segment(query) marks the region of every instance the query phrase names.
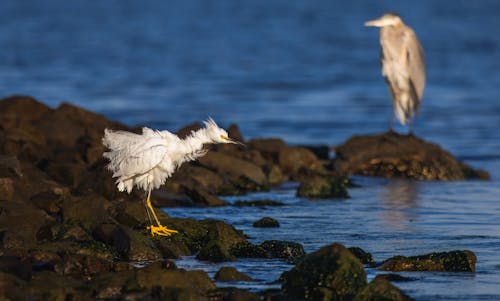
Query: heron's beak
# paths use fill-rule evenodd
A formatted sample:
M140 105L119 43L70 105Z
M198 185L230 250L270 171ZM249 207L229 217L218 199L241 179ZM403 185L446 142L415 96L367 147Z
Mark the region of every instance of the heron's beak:
M384 20L378 19L374 20L368 21L364 23L365 26L376 27L381 27L385 25L383 21Z
M222 135L221 134L221 138L227 142L228 143L240 145L246 147L246 145L241 142L233 140L226 136Z

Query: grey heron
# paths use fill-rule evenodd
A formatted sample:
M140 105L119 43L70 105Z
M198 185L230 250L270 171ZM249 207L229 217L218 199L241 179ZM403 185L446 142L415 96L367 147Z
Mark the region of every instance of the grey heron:
M409 124L410 135L413 133L412 120L418 112L422 97L426 79L426 70L423 49L414 31L406 25L398 14L392 13L387 13L378 19L366 22L365 26L380 27L381 62L383 75L389 88L393 103L393 112L391 116L391 122L390 126L392 131L394 126L394 115L404 125Z

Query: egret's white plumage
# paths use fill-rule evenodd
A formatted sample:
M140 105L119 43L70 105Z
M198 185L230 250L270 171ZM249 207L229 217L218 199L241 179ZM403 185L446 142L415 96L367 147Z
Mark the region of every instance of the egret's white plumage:
M208 152L203 148L203 144L216 143L238 143L228 138L227 132L221 128L210 118L204 122L205 128L194 131L185 139L181 139L176 135L166 131L153 130L146 127L142 128L142 135L124 131L113 131L106 128L102 142L110 150L102 155L110 161L107 167L113 174L119 191L126 191L130 193L135 186L148 192L147 206L155 218L159 226L163 227L159 223L149 202L151 190L159 187L185 162L195 160ZM155 234L166 235L162 229ZM152 235L155 226L151 225Z
M393 108L394 114L403 125L410 123L410 131L412 131L411 122L413 117L418 111L421 101L425 84L426 77L425 62L422 47L414 31L403 22L399 15L392 13L387 13L378 19L366 22L365 25L370 26L380 27L380 41L382 52L381 57L382 73L388 85L393 101ZM391 130L393 126L393 122L391 117Z

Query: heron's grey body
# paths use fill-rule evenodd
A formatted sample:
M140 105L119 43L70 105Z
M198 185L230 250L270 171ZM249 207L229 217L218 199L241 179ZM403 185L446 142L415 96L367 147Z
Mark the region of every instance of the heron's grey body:
M424 56L422 47L414 31L404 23L398 15L389 13L376 20L370 21L365 23L366 26L373 26L380 27L381 60L382 68L382 73L389 87L393 102L393 114L391 120L391 130L393 127L393 119L395 115L403 125L409 123L411 133L412 129L412 120L414 116L418 111L422 98L425 85L426 75Z

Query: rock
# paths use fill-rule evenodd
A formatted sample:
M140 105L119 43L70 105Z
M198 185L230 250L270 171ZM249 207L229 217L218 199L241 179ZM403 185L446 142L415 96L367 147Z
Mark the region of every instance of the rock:
M210 291L216 289L214 284L206 272L198 270L194 271L186 271L182 269L175 269L167 268L160 262L156 262L137 270L136 277L137 285L139 289L150 289L154 287L167 288L176 288L185 289L202 294L206 294Z
M231 139L236 141L243 142L244 142L244 139L237 124L230 124L229 128L227 129L228 135Z
M380 274L376 276L382 278L383 278L391 282L403 282L414 281L415 279L413 278L402 276L398 274L390 273L388 274Z
M44 210L47 214L52 215L58 215L61 211L61 207L63 199L61 194L57 194L51 190L47 190L36 194L30 197L30 202L34 204L38 208Z
M317 145L319 146L313 145L300 145L302 146L299 146L307 149L314 153L318 159L323 160L330 160L330 147L327 145Z
M51 271L42 271L33 275L33 279L22 289L25 297L21 300L87 300L91 299L91 291L87 290L85 284L80 280L57 274Z
M38 271L41 270L54 270L54 266L62 261L62 258L55 252L40 250L33 250L35 251L31 251L30 256L31 262L32 260L32 265L33 269Z
M200 224L208 228L208 233L207 237L208 241L213 240L219 241L224 249L229 250L234 246L247 241L247 240L242 231L237 230L232 226L221 221L209 219L200 222Z
M94 229L92 233L95 239L103 242L111 247L119 254L123 256L130 251L130 238L125 230L120 226L115 224L107 223L103 223Z
M396 301L408 301L415 300L404 294L400 289L399 289L393 285L386 279L380 276L377 276L366 286L356 295L353 301L369 301L373 300Z
M184 193L179 193L168 191L164 189L156 189L152 191L151 197L151 201L154 207L158 207L160 208L164 207L191 206L195 205L190 197Z
M128 236L130 240L130 246L129 251L125 258L131 261L136 261L140 262L147 261L153 261L157 260L161 258L161 254L160 252L152 240L150 234L145 231L141 233L141 232L136 231L125 228L124 229L126 232L126 236Z
M322 165L314 153L307 149L299 147L285 147L280 150L278 157L279 166L284 173L293 175L295 179L296 178L300 178L300 174L306 171L319 171L322 169Z
M229 250L222 245L219 241L211 240L200 250L195 259L214 262L218 262L233 261L237 259L234 256L230 254Z
M24 281L17 277L11 274L0 271L0 289L2 300L25 300L25 293L23 289L26 285Z
M219 288L217 292L220 296L222 301L260 301L261 299L258 295L249 291L237 288L227 287L229 288Z
M278 221L272 218L268 217L264 217L253 223L253 227L261 227L266 228L279 227L280 225Z
M222 190L235 189L217 173L204 167L191 164L183 164L180 168L167 183L168 184L178 183L180 187L191 190L202 188L208 192L212 194L219 194ZM185 191L181 191L182 193Z
M238 257L239 258L271 258L271 254L259 245L255 245L247 241L238 244L234 246L230 249L230 253L234 256Z
M367 252L362 249L358 247L349 247L348 250L364 264L371 265L372 265L376 262L373 259L372 254Z
M211 194L201 188L197 188L195 189L185 189L186 194L199 206L206 206L211 207L226 206L227 202L220 199L217 195L213 194Z
M210 152L198 160L201 165L220 174L224 175L229 178L232 183L243 191L253 191L266 190L268 185L267 178L260 167L250 162L246 161L218 152Z
M20 162L16 156L14 156L4 155L0 154L0 178L4 177L11 178L21 178L23 175L21 169L21 167Z
M109 219L109 214L106 209L110 207L110 202L97 194L79 197L76 197L71 200L68 200L63 203L62 210L63 221L68 224L80 225L85 229L90 232L96 227Z
M11 178L5 177L4 178L0 178L0 200L9 201L13 200L14 194L14 190L15 190L14 186L14 182Z
M283 294L289 298L312 300L348 300L352 298L362 289L366 286L366 274L360 261L348 250L340 244L337 243L323 247L317 251L307 255L291 270L283 273L281 277Z
M279 153L282 149L286 148L286 144L282 139L272 138L261 138L255 139L250 140L247 144L250 149L255 149L259 151L266 158L277 164L279 163Z
M30 263L22 260L18 257L12 256L0 256L0 271L11 274L19 278L27 281L31 279L32 275L32 268Z
M195 122L185 126L178 130L176 134L182 139L183 139L190 135L192 132L197 130L201 128L201 124L199 122Z
M295 242L274 240L267 240L260 244L260 247L270 254L271 258L278 258L285 259L287 262L294 263L298 262L298 260L302 259L306 254L301 244Z
M155 243L163 258L176 259L180 258L182 256L188 256L193 254L186 244L181 241L179 241L172 239L168 240L162 239L160 240L156 240Z
M254 279L243 273L239 272L236 268L228 266L224 266L226 267L221 267L216 273L214 277L216 281L224 282L243 281L254 281Z
M437 271L460 272L475 272L476 257L474 253L468 250L454 250L456 251L431 253L425 255L408 257L398 256L393 257L383 262L379 268L380 270L391 271Z
M425 141L412 135L403 135L393 132L383 134L360 136L355 136L336 148L335 168L342 173L393 178L397 177L424 180L462 180L468 178L488 179L489 175L483 171L475 170L457 160L450 154L437 145Z
M297 191L297 196L309 198L313 199L336 198L348 198L349 196L346 187L349 181L346 177L340 176L319 176L317 175L306 178L300 185Z
M274 165L272 165L268 167L264 167L264 171L268 178L269 184L274 185L279 184L287 180L287 178L283 173L278 165L272 164Z
M256 206L260 207L271 206L282 206L285 204L283 203L278 201L268 200L241 200L234 203L233 202L233 206L240 207L248 207L248 206L252 207Z
M83 277L87 278L99 274L110 271L113 265L112 262L103 259L98 257L85 255L81 254L68 254L63 261L59 263L54 266L54 271L59 274L66 276L70 276L74 278L79 278Z

